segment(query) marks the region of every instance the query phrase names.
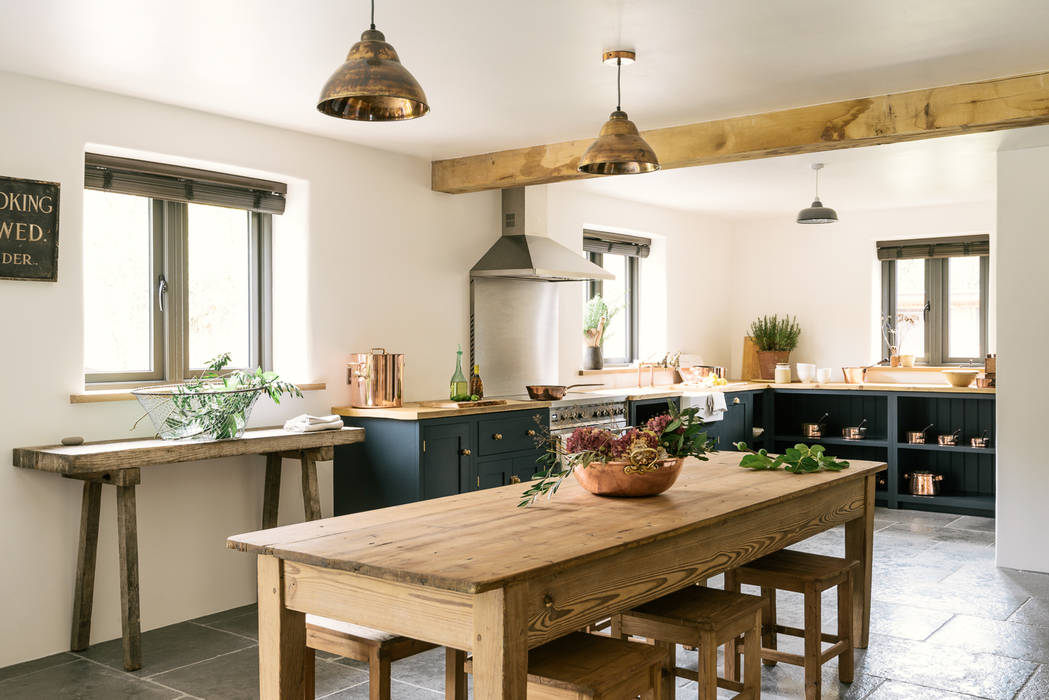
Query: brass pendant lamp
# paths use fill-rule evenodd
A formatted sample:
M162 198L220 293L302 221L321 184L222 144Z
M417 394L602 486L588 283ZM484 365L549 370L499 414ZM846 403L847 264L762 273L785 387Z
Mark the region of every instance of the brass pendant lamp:
M816 174L816 187L815 198L811 206L800 211L796 220L798 224L822 224L835 223L839 220L835 209L823 206L819 196L819 176L820 170L824 167L824 163L813 163L812 167Z
M636 57L635 52L628 50L604 51L603 62L611 63L613 58L617 68L617 107L602 128L597 139L587 148L579 162L578 171L583 173L603 175L632 174L656 171L661 167L654 151L640 135L636 126L621 109L621 67L624 61L632 64Z
M425 115L429 110L427 98L421 86L412 75L401 63L393 46L385 41L384 35L376 29L374 21L374 0L371 0L371 27L362 33L361 40L352 46L345 61L330 77L324 87L316 108L324 114L340 118L364 121L391 121L413 119Z

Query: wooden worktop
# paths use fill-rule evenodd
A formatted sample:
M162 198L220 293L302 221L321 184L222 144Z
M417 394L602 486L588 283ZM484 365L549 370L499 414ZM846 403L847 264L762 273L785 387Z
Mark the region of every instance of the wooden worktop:
M650 387L627 387L596 389L585 392L600 395L627 395L628 400L636 400L679 397L685 394L718 391L733 393L745 391L762 390L768 388L779 389L826 390L833 391L884 391L907 392L933 392L983 394L996 394L996 388L987 388L983 389L973 386L961 388L943 384L895 383L880 383L868 382L861 384L849 384L842 382L835 382L820 384L813 382L801 382L781 383L753 380L751 381L732 381L726 385L711 387L696 387L680 384Z
M276 428L248 429L241 438L226 440L196 440L191 438L175 440L155 439L132 439L85 443L74 446L53 445L49 446L14 448L13 453L13 465L18 467L71 475L97 473L106 471L236 456L287 452L324 448L364 441L364 428L350 428L302 433Z
M414 421L420 420L493 413L542 409L548 408L552 402L517 400L510 400L504 404L456 408L452 407L431 407L419 402L407 402L402 407L390 408L373 408L335 407L331 409L332 413L340 416L360 418L375 418Z

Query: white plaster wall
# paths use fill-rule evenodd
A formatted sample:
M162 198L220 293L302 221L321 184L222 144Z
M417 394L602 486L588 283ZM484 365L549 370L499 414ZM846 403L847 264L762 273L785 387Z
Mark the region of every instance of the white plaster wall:
M812 362L840 373L840 367L867 364L880 360L881 268L876 258L875 241L880 240L982 233L990 234L993 253L996 228L994 201L888 210L839 212L840 222L828 225L797 225L791 215L733 221L730 252L732 275L727 332L731 345L730 376L739 377L741 370L743 337L748 334L751 321L763 314L796 315L803 330L798 347L792 355L792 362ZM992 268L990 283L989 343L993 352L995 333L995 274Z
M17 446L54 443L63 435L80 434L91 440L126 437L139 412L133 403L70 405L68 394L82 389L82 203L83 155L86 144L168 156L227 169L266 173L289 182L288 213L278 221L275 272L278 371L298 381L327 380L329 389L273 408L260 402L252 424L271 425L303 411L322 412L345 401L344 355L379 345L406 354L407 398L439 397L447 388L457 343L467 344L467 270L498 233L498 193L449 196L431 192L428 161L226 118L0 72L0 174L61 182L60 258L58 283L0 281L0 456ZM148 629L254 601L256 597L253 558L224 549L225 536L259 528L263 459L243 458L144 469L138 501L143 629ZM6 456L0 468L0 559L8 573L0 579L0 667L67 649L81 484L52 475L12 469ZM120 637L114 497L107 488L103 503L92 640ZM292 465L287 463L281 521L301 520L302 506ZM331 466L322 465L323 510L331 511ZM375 127L412 129L410 123Z
M998 156L998 232L996 266L998 271L997 302L999 352L997 408L997 565L1049 573L1049 546L1044 535L1049 529L1049 480L1044 447L1039 437L1045 434L1045 396L1049 383L1040 368L1044 365L1044 348L1049 345L1046 302L1049 297L1049 281L1045 270L1049 252L1049 147L999 152Z

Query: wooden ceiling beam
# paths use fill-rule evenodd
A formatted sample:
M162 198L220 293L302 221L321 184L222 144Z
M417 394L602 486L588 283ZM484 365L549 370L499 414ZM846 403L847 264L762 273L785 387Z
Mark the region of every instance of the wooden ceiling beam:
M659 157L663 169L667 169L892 143L959 134L1015 128L1049 123L1049 72L932 88L651 130L642 133ZM449 193L462 193L573 180L591 176L577 172L578 159L593 139L585 139L436 161L432 163L432 190Z

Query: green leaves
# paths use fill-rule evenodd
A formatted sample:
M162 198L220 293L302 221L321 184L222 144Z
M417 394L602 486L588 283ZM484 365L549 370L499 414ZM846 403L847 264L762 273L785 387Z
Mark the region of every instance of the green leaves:
M795 317L786 317L779 319L777 315L759 317L751 324L750 333L760 351L791 351L797 346L801 331Z
M742 458L739 466L756 470L777 470L782 467L786 471L798 474L825 471L837 472L849 467L849 463L826 454L826 448L821 445L813 445L797 444L774 458L764 448L754 452L745 442L739 442L734 444L738 450L748 452Z

